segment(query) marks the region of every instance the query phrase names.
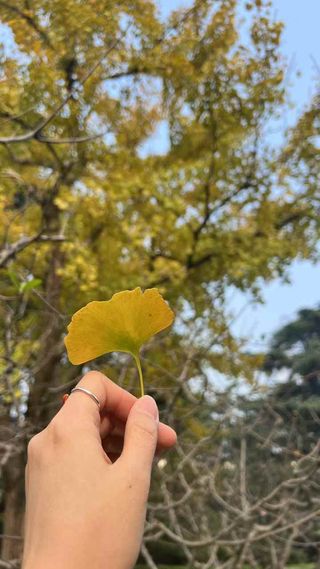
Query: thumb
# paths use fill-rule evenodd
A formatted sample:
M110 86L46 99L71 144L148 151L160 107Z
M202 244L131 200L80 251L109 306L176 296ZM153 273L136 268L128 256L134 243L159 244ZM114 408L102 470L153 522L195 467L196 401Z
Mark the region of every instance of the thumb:
M124 440L124 446L121 458L133 474L137 474L139 479L146 479L147 483L149 484L153 460L156 448L158 435L159 414L155 400L151 397L147 395L137 400L131 409L127 419Z

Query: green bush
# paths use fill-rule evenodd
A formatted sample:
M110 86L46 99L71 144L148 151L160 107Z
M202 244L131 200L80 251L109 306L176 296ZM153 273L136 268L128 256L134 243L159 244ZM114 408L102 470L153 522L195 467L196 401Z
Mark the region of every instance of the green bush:
M177 548L176 544L163 540L159 540L156 542L148 542L148 550L156 565L162 569L173 568L179 567L180 569L184 569L186 562L186 558L180 548ZM138 557L137 569L141 566L143 567L144 563L142 556Z

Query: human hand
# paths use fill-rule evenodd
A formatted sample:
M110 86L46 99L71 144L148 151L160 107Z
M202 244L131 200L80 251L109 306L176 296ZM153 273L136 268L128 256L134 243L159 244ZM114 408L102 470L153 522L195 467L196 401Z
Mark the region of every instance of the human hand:
M26 501L25 542L22 569L124 569L131 569L136 562L142 539L153 458L156 450L169 448L176 443L176 434L170 427L158 422L158 411L155 401L149 396L137 399L99 372L88 372L76 386L87 388L97 396L101 404L100 413L97 404L84 392L73 392L46 428L32 438L28 446L28 460L26 468Z

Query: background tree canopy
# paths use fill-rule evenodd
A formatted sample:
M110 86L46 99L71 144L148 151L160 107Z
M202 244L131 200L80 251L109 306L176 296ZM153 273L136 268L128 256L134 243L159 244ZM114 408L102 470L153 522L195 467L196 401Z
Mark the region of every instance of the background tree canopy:
M152 0L112 2L104 0L0 0L0 247L1 423L3 446L3 534L21 535L23 520L23 479L26 444L30 437L45 426L58 409L60 394L72 387L85 368L68 364L62 340L72 313L91 300L106 300L117 290L157 286L178 315L173 334L155 339L150 359L146 348L143 360L145 378L166 419L176 426L186 444L193 446L214 432L217 450L225 444L216 424L212 426L210 371L214 369L227 376L253 378L262 357L248 354L242 341L232 336L226 297L230 285L259 297L260 284L282 275L295 258L316 258L319 229L319 96L314 98L295 126L286 133L282 146L275 150L268 143L266 132L272 121L286 110L285 65L279 53L282 24L273 20L271 2L259 0L245 4L246 21L239 27L238 12L241 0L195 0L189 9L174 12L163 22ZM107 356L91 364L134 391L139 386L133 365L124 356ZM146 142L165 124L169 134L169 148L161 154L146 152ZM19 559L22 542L3 538L3 560ZM216 553L215 564L233 555L231 544ZM236 568L246 560L246 551L239 552L236 545ZM225 402L217 401L216 418L228 408ZM203 562L189 555L183 545L184 555L192 563ZM221 522L210 517L215 532ZM226 437L231 426L222 429Z

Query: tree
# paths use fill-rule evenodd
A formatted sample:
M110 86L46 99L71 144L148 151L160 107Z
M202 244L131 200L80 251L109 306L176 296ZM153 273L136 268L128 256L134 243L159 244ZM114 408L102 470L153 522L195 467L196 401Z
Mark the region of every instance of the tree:
M245 566L255 569L266 566L275 569L285 569L288 563L315 561L319 544L318 519L320 513L318 495L320 455L319 441L310 441L295 425L294 417L285 423L274 403L272 389L265 395L256 387L245 397L239 397L236 387L218 396L211 387L211 403L206 404L207 416L212 418L206 424L208 430L196 439L192 424L188 424L188 413L184 413L184 438L179 438L175 456L169 461L159 462L155 475L156 482L153 486L145 538L145 549L153 554L153 559L159 561L158 540L167 540L176 544L176 552L184 555L186 566L198 568L241 569ZM296 443L303 437L310 443L308 452L302 452L292 445L293 438ZM151 561L147 567L155 568Z
M300 309L296 319L279 329L274 335L271 341L270 349L266 356L263 367L268 373L276 372L280 370L287 370L288 374L287 380L276 385L270 398L270 403L283 422L282 437L287 447L294 449L299 453L308 453L313 445L320 439L320 359L319 355L320 339L320 309Z
M299 310L297 318L293 321L282 327L274 336L272 340L269 352L264 363L264 369L269 372L283 368L290 370L290 380L296 376L303 377L305 381L305 386L301 390L309 390L309 394L319 395L320 365L320 308L314 309L303 309Z
M248 41L244 47L239 33L236 0L195 0L190 9L176 11L163 23L152 0L112 3L102 0L34 0L0 0L0 13L3 33L0 66L0 164L1 180L0 213L1 327L1 411L3 486L3 534L21 537L23 513L23 479L26 443L32 434L44 427L58 408L57 397L76 382L83 369L67 364L62 340L71 314L91 299L106 299L119 289L158 286L179 316L175 333L154 343L151 358L144 352L145 371L162 402L164 411L181 432L192 429L202 438L201 424L192 416L194 405L205 401L209 367L234 376L252 371L254 364L244 351L243 344L231 335L225 296L230 285L258 296L260 283L284 274L293 259L313 257L319 235L316 173L318 165L315 138L319 128L318 106L314 100L278 152L269 150L265 135L270 120L285 109L284 63L278 54L282 25L272 20L270 5L259 0L247 5ZM95 364L128 387L137 384L134 370L124 358L107 357ZM168 130L168 149L161 154L144 152L144 143L165 124ZM4 537L2 555L5 562L20 558L21 539ZM201 393L194 395L193 380L197 380Z

